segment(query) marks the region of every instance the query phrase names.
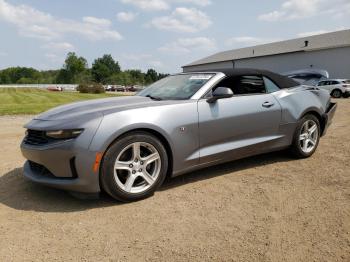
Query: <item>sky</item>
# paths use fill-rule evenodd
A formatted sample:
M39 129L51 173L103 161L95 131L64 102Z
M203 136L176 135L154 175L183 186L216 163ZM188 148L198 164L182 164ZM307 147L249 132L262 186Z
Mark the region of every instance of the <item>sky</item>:
M173 73L181 71L181 66L220 51L250 46L350 28L350 0L247 0L243 1L235 0L55 0L0 0L0 69L12 66L26 66L44 70L61 68L67 53L72 51L86 58L90 66L94 59L110 53L120 64L123 69L144 69L153 68L160 72Z

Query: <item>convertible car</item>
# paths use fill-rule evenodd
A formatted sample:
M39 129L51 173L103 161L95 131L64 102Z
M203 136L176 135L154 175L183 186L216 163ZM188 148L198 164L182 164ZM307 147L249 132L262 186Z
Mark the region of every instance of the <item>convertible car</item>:
M165 178L179 175L201 168L258 154L279 150L288 149L298 158L306 158L313 154L331 122L336 109L336 104L331 102L329 92L313 87L301 85L290 78L266 71L250 69L233 69L214 72L191 72L172 75L153 84L134 96L102 99L80 102L57 107L36 117L26 125L27 131L21 146L22 153L27 160L24 166L24 176L38 183L70 191L84 193L99 193L102 189L116 199L122 201L135 201L152 195L163 182Z

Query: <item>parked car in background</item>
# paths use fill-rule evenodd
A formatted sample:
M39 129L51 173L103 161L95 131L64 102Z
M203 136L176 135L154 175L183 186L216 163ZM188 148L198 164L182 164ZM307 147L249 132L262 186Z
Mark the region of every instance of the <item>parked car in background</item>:
M318 81L324 80L329 78L329 74L326 70L318 69L313 69L307 68L309 69L302 69L288 72L281 74L293 79L299 83L304 85L308 85L315 86L320 82Z
M350 95L350 80L344 79L328 79L326 80L320 81L317 85L318 87L326 90L329 91L332 97L337 98L343 97L348 98Z
M119 92L126 92L127 90L125 86L117 85L115 88L116 91Z
M113 86L109 85L105 86L104 85L105 91L111 92L115 91Z
M50 86L46 89L49 91L63 91L63 88L59 86Z
M138 92L142 90L143 88L140 86L132 86L128 87L127 91L132 92Z
M319 88L301 85L292 79L271 72L251 69L229 69L213 72L193 72L171 75L154 83L136 95L93 100L69 104L52 109L38 116L26 125L27 133L21 145L22 153L27 160L24 166L24 176L35 182L71 191L86 193L97 193L103 190L116 199L123 201L135 201L152 195L168 176L176 176L201 168L254 155L288 148L298 158L309 158L316 150L320 140L331 123L336 109L336 104L332 102L327 91Z
M109 92L126 92L127 90L128 89L124 86L120 85L109 85L105 87L105 90Z

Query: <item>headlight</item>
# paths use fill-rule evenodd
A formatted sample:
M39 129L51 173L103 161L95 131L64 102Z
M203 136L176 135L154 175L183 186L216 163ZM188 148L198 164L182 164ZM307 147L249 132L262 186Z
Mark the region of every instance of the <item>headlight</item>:
M70 139L78 137L83 131L83 129L74 129L72 130L60 130L50 131L46 131L46 136L51 138L58 139Z

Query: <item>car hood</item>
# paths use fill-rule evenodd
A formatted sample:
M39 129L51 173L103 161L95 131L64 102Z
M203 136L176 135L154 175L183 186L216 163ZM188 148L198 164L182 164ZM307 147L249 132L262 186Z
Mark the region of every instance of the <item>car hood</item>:
M108 113L120 111L129 109L134 108L145 107L161 105L167 102L165 101L154 101L149 98L145 97L137 96L131 96L127 97L117 97L101 99L97 99L79 102L69 104L57 107L43 113L35 117L35 119L40 120L57 120L79 118L83 116L90 115L103 115Z

